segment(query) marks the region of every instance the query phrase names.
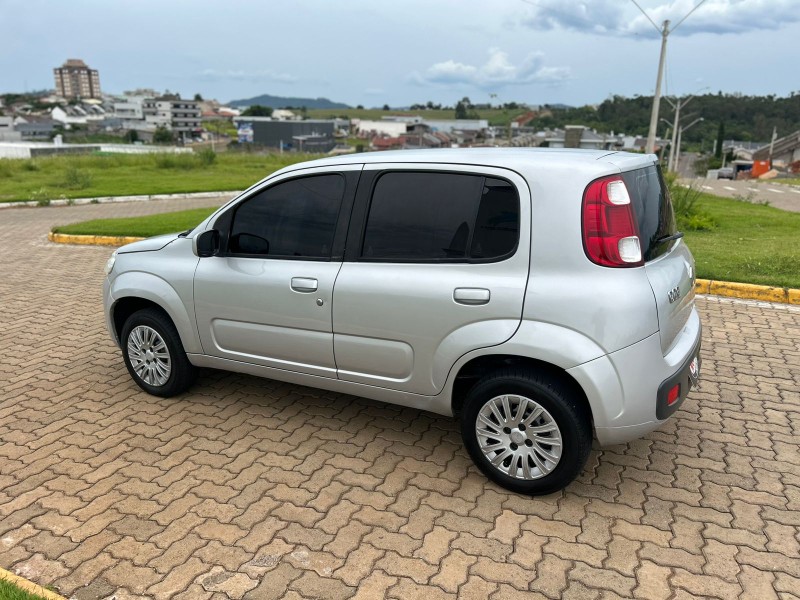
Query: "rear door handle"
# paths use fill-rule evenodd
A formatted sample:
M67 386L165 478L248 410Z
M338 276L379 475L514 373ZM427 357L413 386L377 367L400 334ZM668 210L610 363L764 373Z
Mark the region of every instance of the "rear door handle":
M318 280L314 278L294 277L291 280L291 289L298 292L305 293L309 293L317 291L318 287Z
M453 293L453 298L455 302L465 305L481 305L489 303L491 295L490 290L482 288L456 288Z

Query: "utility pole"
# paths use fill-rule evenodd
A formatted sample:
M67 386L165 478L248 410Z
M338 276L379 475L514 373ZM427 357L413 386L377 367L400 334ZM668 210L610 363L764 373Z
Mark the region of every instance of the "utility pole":
M636 0L630 0L647 19L659 33L662 38L661 50L656 84L654 96L647 142L645 149L646 153L653 153L654 149L661 94L661 84L663 77L664 66L666 55L666 48L668 36L673 32L695 11L707 0L701 0L671 29L669 28L670 20L665 20L660 28L641 7Z
M772 169L772 164L774 145L775 141L777 137L777 128L775 125L773 132L770 144L769 155L768 160L770 169Z
M667 42L669 33L669 20L664 20L661 32L662 40L656 85L651 113L650 123L647 141L645 151L648 154L653 153L654 149L660 104L661 92L661 83L663 78L663 74L666 55Z

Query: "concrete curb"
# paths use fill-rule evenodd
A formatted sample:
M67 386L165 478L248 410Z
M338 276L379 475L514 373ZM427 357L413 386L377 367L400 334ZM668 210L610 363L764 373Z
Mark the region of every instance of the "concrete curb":
M743 299L796 305L800 305L800 289L784 288L742 283L696 279L695 292L701 294L722 296Z
M732 282L697 279L695 286L696 293L706 295L713 295L743 299L796 305L800 305L800 289L784 288ZM111 236L81 235L62 234L50 232L47 237L51 242L65 244L120 246L141 240L145 238L124 236L119 237Z
M48 234L48 240L55 243L66 244L88 245L109 246L121 246L145 239L141 237L123 236L80 235L55 233L51 231Z
M26 579L16 575L4 569L0 568L0 579L5 580L13 584L29 593L37 595L48 600L67 600L66 598Z
M111 196L87 198L62 199L51 199L48 206L61 206L129 202L157 201L162 200L180 199L232 197L242 192L239 191L216 191L212 192L187 193L165 194L142 195L122 196ZM19 202L0 202L0 209L27 207L36 207L40 204L36 201L21 201Z

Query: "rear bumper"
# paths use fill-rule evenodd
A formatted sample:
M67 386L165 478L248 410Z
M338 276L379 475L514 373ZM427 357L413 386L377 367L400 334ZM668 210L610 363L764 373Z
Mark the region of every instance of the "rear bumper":
M680 406L688 393L688 367L699 351L702 330L698 314L693 307L690 317L667 355L663 355L658 332L633 345L568 370L585 391L592 410L596 435L602 446L625 443L638 438L657 428ZM680 399L664 411L657 410L661 393L666 394L674 382L683 381L684 375L687 383L681 386Z
M699 338L691 353L687 355L681 367L670 377L664 380L659 387L656 403L656 418L661 421L665 420L671 416L682 404L689 392L692 386L690 374L690 366L696 356L699 360L701 341ZM676 386L678 386L679 392L678 399L670 405L668 397L669 393Z

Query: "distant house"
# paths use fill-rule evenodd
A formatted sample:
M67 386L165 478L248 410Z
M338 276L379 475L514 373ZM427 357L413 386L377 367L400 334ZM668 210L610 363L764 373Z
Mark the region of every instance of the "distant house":
M53 108L50 115L52 119L65 125L84 125L92 121L101 121L106 118L106 113L101 105L84 103L75 105L57 106Z
M406 133L408 129L407 122L384 120L371 120L353 119L353 125L356 135L365 136L376 136L397 137Z
M143 105L143 98L126 98L125 100L114 102L112 108L114 116L123 119L144 120Z
M371 149L379 151L382 150L395 150L404 148L405 142L405 137L398 136L396 137L379 137L375 136L372 140L370 145Z
M49 141L52 136L55 132L55 128L58 123L51 120L40 121L21 123L18 122L15 126L15 130L19 132L23 141Z
M197 101L182 99L176 95L166 94L160 97L143 99L143 112L145 120L151 127L167 127L179 138L184 141L188 141L202 134L201 110Z
M790 165L800 161L800 130L776 140L772 145L772 158L773 164L786 165ZM770 144L766 144L754 152L752 156L753 160L769 160L770 156Z
M279 148L292 151L313 152L329 152L336 144L334 139L335 125L333 120L280 121L267 117L256 117L240 116L233 119L239 132L239 142L244 143L252 143L271 148Z
M617 136L613 136L609 134L599 134L595 131L580 125L567 125L564 130L556 130L555 135L551 137L547 138L548 146L554 148L608 149L616 147L620 142Z
M13 117L7 116L0 116L0 141L10 142L15 141L21 141L21 133L14 129Z
M438 131L446 133L450 133L454 130L467 131L483 131L487 130L489 126L487 120L483 119L474 120L466 119L436 120L424 119L423 122L429 126L432 131Z
M271 115L273 119L278 120L296 120L300 118L293 111L286 109L274 109Z

